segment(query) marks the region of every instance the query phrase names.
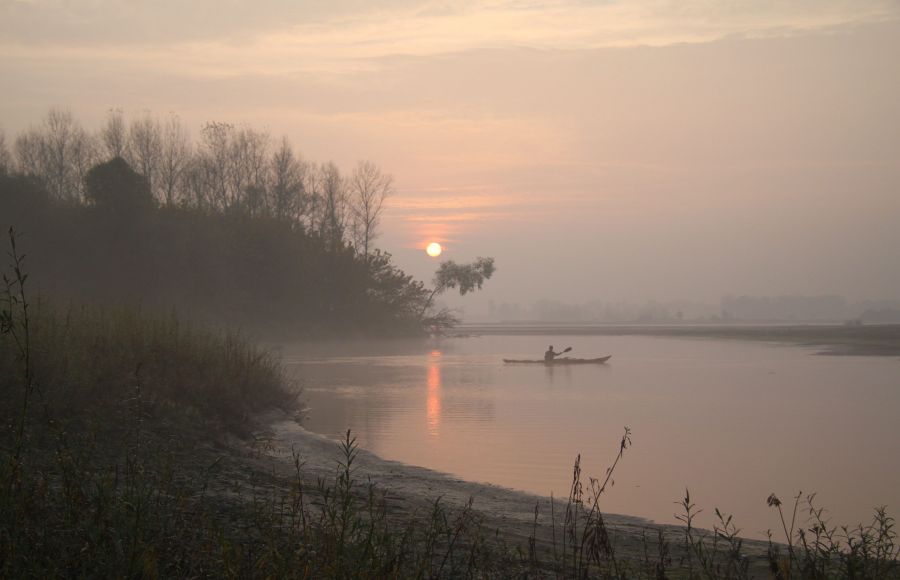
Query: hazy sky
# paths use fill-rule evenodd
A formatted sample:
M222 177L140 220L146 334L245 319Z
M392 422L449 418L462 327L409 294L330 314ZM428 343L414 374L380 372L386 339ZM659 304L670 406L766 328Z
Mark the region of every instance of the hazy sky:
M476 310L488 301L689 299L716 302L722 294L844 294L851 298L900 298L900 1L822 0L783 2L768 0L564 0L350 1L0 0L0 124L9 136L39 121L51 106L69 108L84 124L95 128L113 106L131 112L177 113L195 132L209 119L241 123L287 135L304 157L350 167L357 159L370 159L395 175L397 185L379 242L408 271L426 279L437 264L421 251L429 240L445 243L447 257L464 261L480 255L494 256L500 269L483 294L469 304Z

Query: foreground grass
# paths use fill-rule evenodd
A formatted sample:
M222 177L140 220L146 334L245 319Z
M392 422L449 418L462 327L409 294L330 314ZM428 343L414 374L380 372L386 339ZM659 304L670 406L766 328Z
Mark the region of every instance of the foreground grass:
M175 317L153 317L133 309L59 308L29 299L23 265L13 247L13 266L0 295L0 409L5 427L0 434L0 578L95 577L372 578L746 578L760 575L781 578L899 578L894 521L880 509L872 525L850 529L831 527L808 497L810 523L796 525L800 496L785 517L779 498L769 498L782 520L786 544L770 544L766 553L748 551L730 518L722 514L714 531L697 530L692 523L697 510L688 494L682 503L684 528L651 528L638 538L627 538L605 522L600 501L631 441L626 429L605 479L584 483L576 460L570 495L546 517L535 512L534 529L526 545L508 545L501 530L492 530L471 504L460 509L447 509L438 498L428 509L401 516L393 513L384 491L356 478L357 448L350 432L337 451L334 473L312 481L305 473L301 452L293 455L294 477L278 476L228 442L252 440L259 427L253 418L270 408L292 408L295 389L286 382L276 359L234 335L204 331L180 323Z

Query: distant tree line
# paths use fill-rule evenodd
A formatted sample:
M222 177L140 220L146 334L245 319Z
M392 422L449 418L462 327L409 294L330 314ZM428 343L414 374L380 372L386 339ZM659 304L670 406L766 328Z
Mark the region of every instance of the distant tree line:
M102 128L96 134L86 131L68 111L51 110L42 122L17 136L10 144L0 131L0 173L29 175L37 179L55 201L86 202L87 173L97 164L119 157L144 178L157 206L187 208L207 213L230 214L272 218L291 223L321 237L332 249L348 242L365 257L371 253L385 199L392 194L393 178L370 161L360 161L346 176L332 161L320 164L306 161L296 154L286 138L276 140L267 132L220 122L207 122L201 129L199 141L194 143L179 118L173 115L164 120L145 114L127 123L121 110L111 110Z
M384 201L392 192L392 177L370 162L361 161L345 176L333 162L318 164L302 160L286 139L274 140L268 133L224 123L206 123L196 144L175 115L163 121L146 114L127 123L121 111L111 111L98 133L87 132L69 112L52 110L41 123L17 136L11 143L0 133L0 221L23 232L35 278L51 294L109 300L136 300L156 306L173 306L201 317L249 326L268 326L299 333L408 332L428 325L433 292L395 267L388 255L374 248Z
M553 323L568 322L591 323L676 323L687 321L715 320L719 318L719 311L717 306L688 301L675 301L659 302L650 300L643 302L610 301L594 300L581 303L567 303L555 300L542 299L526 305L505 302L495 303L490 301L488 315L492 321L503 322L532 322Z

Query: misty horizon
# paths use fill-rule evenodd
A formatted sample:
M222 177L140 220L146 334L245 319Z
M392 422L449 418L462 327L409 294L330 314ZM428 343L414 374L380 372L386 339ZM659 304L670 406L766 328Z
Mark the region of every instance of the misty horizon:
M718 300L698 300L682 296L662 296L641 301L627 298L609 299L594 297L579 301L543 295L517 302L505 300L511 294L494 290L494 283L478 295L462 297L451 295L442 298L442 303L459 312L467 320L604 320L608 321L681 319L687 310L689 319L727 319L731 317L724 303L735 298L744 298L773 302L832 301L828 307L811 316L800 311L792 314L782 306L777 314L751 316L745 320L839 320L859 318L866 311L898 308L900 300L892 296L864 296L853 298L826 292L810 294L772 294L750 295L738 291L722 295ZM402 192L392 193L385 201L385 217L389 230L376 232L391 240L404 231L403 219L414 224L423 219L413 213L417 210L432 211L435 207L452 212L477 210L492 206L474 195L458 197L452 195L441 201L424 202L402 198ZM154 116L148 111L126 118L120 110L109 110L107 122L115 115L134 125L156 123L160 131L174 131L188 145L188 153L199 145L190 137L193 133L173 112L167 117ZM427 269L434 261L421 259L419 247L408 248L403 245L385 248L386 244L377 239L374 245L387 249L411 273L419 272L420 279L427 284L432 275ZM16 167L16 141L30 132L45 130L46 119L41 123L30 123L28 131L5 138L6 155L11 167ZM259 131L253 127L228 125L236 131L247 132L253 138L262 140L266 148L273 151L279 146L279 137L265 130ZM332 162L325 160L318 162L298 152L298 159L308 171L315 172ZM541 304L550 305L558 311L569 310L568 314L554 317L540 312ZM88 138L101 140L100 129L85 128ZM630 312L632 316L620 314L609 315L610 305L616 305L623 312ZM447 248L445 240L444 257L455 254L452 241ZM498 315L504 305L514 312L512 316ZM598 306L606 304L607 316L597 314ZM54 114L70 115L69 110L51 109ZM74 126L80 129L81 125L76 117L72 117ZM215 121L203 125L209 127L222 123ZM432 236L426 239L444 239Z
M692 323L697 322L718 323L752 322L897 323L900 319L900 300L873 300L851 301L837 295L803 296L725 296L717 303L703 303L684 300L639 302L594 300L582 303L568 303L545 298L527 304L488 301L486 310L474 308L469 304L460 305L463 322L476 323L484 322L599 323Z

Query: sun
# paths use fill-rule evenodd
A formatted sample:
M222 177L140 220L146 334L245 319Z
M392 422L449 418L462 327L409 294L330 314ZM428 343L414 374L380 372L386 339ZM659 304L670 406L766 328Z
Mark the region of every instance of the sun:
M437 257L442 253L443 249L441 245L436 242L431 242L426 248L426 252L429 256L433 257Z

